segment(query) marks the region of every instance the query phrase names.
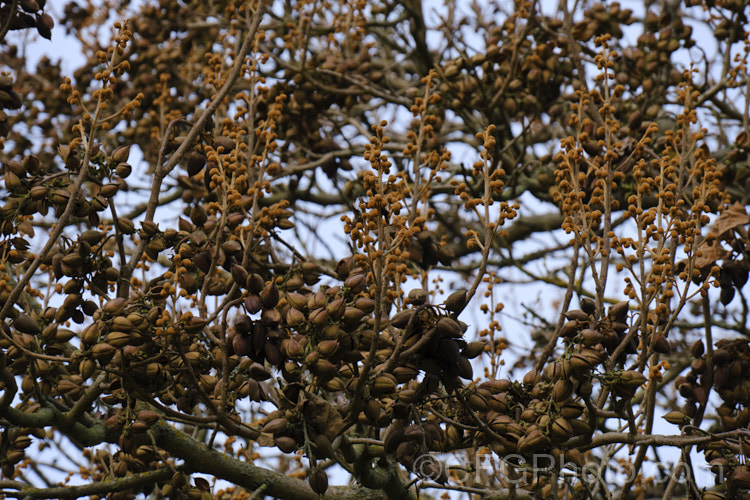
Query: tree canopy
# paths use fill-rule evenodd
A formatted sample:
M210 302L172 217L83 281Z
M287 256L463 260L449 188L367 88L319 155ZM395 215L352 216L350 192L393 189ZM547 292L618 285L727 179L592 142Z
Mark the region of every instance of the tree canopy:
M750 92L747 6L740 0L613 2L464 1L311 0L105 0L46 5L44 0L0 0L0 321L0 495L10 498L340 499L503 498L750 498L750 336L748 329ZM34 57L26 43L34 38L74 40L83 62L71 72L57 57Z

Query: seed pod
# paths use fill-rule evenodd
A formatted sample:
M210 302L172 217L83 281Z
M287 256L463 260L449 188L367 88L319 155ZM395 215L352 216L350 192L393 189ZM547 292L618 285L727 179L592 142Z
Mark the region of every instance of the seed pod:
M261 304L264 309L270 309L275 307L278 303L280 297L278 288L273 280L262 289L259 295L260 300Z
M333 321L337 321L342 318L346 310L346 302L344 298L337 298L329 303L326 307L328 313L328 317Z
M125 332L117 331L112 331L105 337L105 341L111 346L118 348L123 347L131 343L130 334Z
M104 343L100 343L95 345L91 348L91 352L93 357L103 362L107 361L115 354L116 348L110 344Z
M567 379L557 380L553 388L552 395L553 400L558 403L563 401L567 399L572 395L574 387L570 380Z
M578 309L570 310L563 314L565 318L571 321L586 321L590 320L589 315L583 311Z
M24 333L31 335L37 335L41 333L41 329L36 321L31 318L31 317L24 313L20 313L13 322L13 325L19 332Z
M584 467L586 463L585 457L581 451L575 448L571 448L565 451L564 457L566 461L572 463L580 469Z
M666 421L675 425L679 425L681 426L689 423L691 421L684 412L677 410L673 410L662 416Z
M391 319L391 323L394 327L399 328L405 328L409 322L415 311L412 309L408 309L410 310L405 310L401 311L394 315Z
M307 301L306 308L311 311L317 309L326 307L328 303L325 294L321 291L319 291L310 295Z
M51 31L54 26L54 22L51 16L45 12L41 14L37 14L36 19L36 25L38 33L45 39L51 40L52 31Z
M329 361L325 359L318 359L312 367L312 370L314 374L323 379L326 379L334 376L337 372L337 368L334 364Z
M334 454L331 442L329 438L322 434L317 434L313 440L312 444L312 448L315 455L319 458L331 458Z
M332 324L328 324L321 329L319 333L319 338L326 340L337 340L341 337L345 335L345 333L338 325Z
M532 369L524 375L523 380L522 379L524 385L529 386L534 385L540 381L541 379L539 372L534 369Z
M366 285L366 276L361 273L349 276L345 281L344 284L349 290L352 295L356 295L365 289Z
M488 345L482 341L475 341L467 344L465 348L463 349L462 354L469 359L475 358L485 351L485 347Z
M404 429L403 424L397 421L390 425L384 439L384 449L386 453L390 453L396 450L400 443L405 442Z
M284 355L288 358L293 359L299 359L303 356L304 352L303 348L297 340L291 338L282 340L281 345L281 350Z
M380 418L381 414L381 407L379 402L375 399L369 399L365 404L364 413L369 422L377 424Z
M336 268L336 272L339 279L344 280L349 276L351 270L352 264L352 258L348 257L342 259L338 261Z
M398 383L394 375L390 374L384 374L376 377L372 385L372 389L375 394L380 395L385 395L393 393Z
M588 328L581 331L581 338L583 345L590 347L602 342L603 336L601 333L593 329Z
M265 283L262 277L258 273L255 273L248 275L245 286L250 294L258 294L264 289Z
M517 447L518 452L524 454L532 453L541 449L547 446L549 442L547 437L537 428L529 428L531 429L518 440Z
M609 308L608 315L610 319L616 322L625 323L627 319L627 315L629 307L629 301L622 301L615 304Z
M449 295L446 300L444 304L448 311L455 315L459 314L465 307L467 298L467 292L465 289L461 289L454 292Z
M657 335L654 346L654 351L658 353L667 354L671 354L671 346L668 340L662 335Z
M96 321L85 328L81 335L81 339L84 345L94 345L98 341L100 332L99 331L99 326Z
M729 477L729 484L735 488L742 489L750 488L750 467L745 465L741 465L736 467Z
M320 355L326 358L333 356L337 351L339 347L339 342L336 340L325 340L318 343L317 347L317 351L320 352Z
M143 421L149 426L154 425L159 419L161 415L157 412L150 410L140 410L136 416L137 420Z
M286 431L289 426L289 421L285 418L281 417L273 419L266 423L262 429L262 432L267 433L274 434L279 434Z
M560 336L567 338L573 337L578 331L579 325L578 321L573 320L565 322L560 331Z
M375 306L375 301L368 297L358 297L354 303L354 307L361 310L366 314L370 313L374 310Z
M308 300L306 296L300 293L296 292L288 292L285 297L288 303L291 307L296 309L302 311L306 309Z
M323 495L327 491L328 487L328 478L326 474L323 470L317 470L310 476L308 480L311 488L316 494Z
M249 367L248 375L255 380L260 381L268 380L272 376L265 367L259 363L255 362Z
M617 381L617 385L630 390L634 390L640 387L647 380L645 376L641 373L633 370L625 370L620 373Z
M473 368L469 360L464 356L459 356L457 362L458 370L457 375L461 378L467 380L471 380L473 377Z
M229 137L225 136L220 136L216 138L215 137L213 146L217 151L221 148L223 148L223 153L226 154L234 150L235 146L235 141Z
M691 354L696 358L700 358L704 353L705 352L705 348L702 340L698 339L700 340L697 340L691 345L690 350Z
M277 448L281 451L285 453L291 453L297 449L297 444L295 439L291 437L285 436L281 436L277 437L274 437L274 443Z
M581 309L586 313L590 315L594 314L596 305L595 301L589 297L582 297L580 300Z
M553 439L557 440L562 441L566 440L573 436L573 430L571 426L565 418L559 417L554 420L550 426L550 433Z
M570 366L574 371L579 373L584 371L592 367L593 363L585 356L579 353L573 354L570 358Z
M442 337L456 338L460 338L462 335L462 331L460 326L457 321L452 318L448 317L441 317L436 326L437 333Z
M412 289L408 295L408 299L409 303L418 306L426 303L428 296L428 292L423 289Z
M291 307L286 314L285 320L287 325L291 327L295 327L304 324L306 320L305 316L302 312L295 308Z
M321 307L321 308L311 311L309 315L309 319L312 324L318 327L324 326L328 321L328 313L325 308Z
M481 395L476 393L472 393L467 400L467 405L472 409L476 411L486 411L489 407L487 400Z
M189 176L194 176L202 170L206 163L206 157L202 154L196 151L192 151L187 155L186 162L186 169Z
M393 373L396 378L398 383L406 383L414 379L418 376L419 372L417 368L413 367L403 366L399 366L393 369Z
M120 146L114 150L111 156L112 161L117 164L127 162L129 157L130 149L130 145L124 145Z
M563 359L555 362L546 366L546 374L550 379L555 380L562 379L566 379L573 375L573 370L569 360Z

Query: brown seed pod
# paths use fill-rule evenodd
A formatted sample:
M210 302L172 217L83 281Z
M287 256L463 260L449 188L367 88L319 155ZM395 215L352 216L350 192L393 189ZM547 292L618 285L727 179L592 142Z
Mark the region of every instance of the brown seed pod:
M426 290L417 288L419 289L413 289L409 291L408 297L408 301L410 304L418 306L426 303L429 296L428 292Z
M561 402L567 399L572 395L574 387L570 380L566 379L562 379L557 381L554 386L552 392L552 399L556 402Z
M406 383L410 381L415 379L418 375L419 371L416 367L410 366L399 366L393 369L393 373L398 383Z
M120 348L125 346L131 343L131 337L129 333L118 331L113 331L106 335L105 340L109 345L116 348Z
M440 337L456 338L460 338L462 335L462 331L460 326L458 322L452 318L448 317L442 317L437 323L436 328L437 332Z
M140 410L136 416L137 420L143 421L149 426L154 425L159 419L161 415L157 412L150 410Z
M523 380L523 384L527 386L535 385L541 380L541 376L539 372L534 369L532 369L524 375Z
M219 148L223 148L223 153L226 154L234 150L235 146L235 141L229 137L225 136L219 136L214 139L214 143L213 146L218 152Z
M358 297L354 303L354 307L361 310L367 314L371 313L375 307L375 301L368 297Z
M662 335L657 335L654 345L654 351L658 353L667 354L671 354L671 346L668 340Z
M316 470L308 479L309 483L312 490L319 495L323 495L327 491L328 487L328 478L326 473L322 470Z
M326 340L319 342L316 349L322 357L327 358L332 357L337 351L339 347L339 342L336 340Z
M310 323L311 323L317 327L321 327L325 325L328 321L328 311L323 307L311 311L309 315L309 319Z
M248 373L253 380L262 381L267 380L271 378L271 374L262 364L255 362L249 367Z
M409 322L415 311L412 309L408 309L410 310L405 310L401 311L394 315L391 319L391 323L394 327L398 328L402 328L406 327Z
M291 307L303 312L307 307L308 300L307 296L301 293L295 291L286 293L285 297L288 303Z
M484 352L486 347L487 347L487 343L483 341L475 341L473 342L469 342L463 350L462 354L469 359L475 358Z
M280 417L271 420L264 425L262 432L276 435L284 432L289 428L289 422L286 418Z
M456 316L458 314L465 308L467 300L467 290L462 289L454 292L449 295L446 300L444 304L447 310Z
M337 368L334 364L329 361L325 359L318 359L312 367L313 373L319 377L325 379L332 377L337 374Z
M646 382L646 377L641 373L637 371L633 370L626 370L621 372L617 378L615 385L629 391L638 389L642 384Z
M625 323L627 319L627 316L629 308L629 301L622 301L615 304L609 308L608 313L609 318L614 322Z
M295 439L291 437L285 436L274 437L274 443L277 448L281 451L285 453L291 453L297 449L297 444Z
M20 313L13 322L13 325L19 332L24 333L31 335L37 335L41 333L41 329L38 323L28 315L25 313Z
M366 285L366 277L363 273L359 273L350 276L344 281L344 286L349 289L350 294L355 295L359 293L365 289Z
M317 434L313 440L312 445L312 449L314 454L319 458L328 458L333 457L334 453L332 447L330 439L326 436L322 434Z
M549 444L548 438L544 435L540 429L533 425L518 441L517 446L518 453L526 454L535 452L545 447Z
M272 280L260 291L259 296L261 304L264 309L272 309L278 304L280 296L278 288L276 285L275 281Z
M587 297L582 297L580 300L581 309L587 314L591 315L595 313L595 308L596 304L593 298Z
M579 327L579 321L571 320L564 323L560 331L560 336L567 338L571 338L577 334Z
M684 412L677 410L673 410L662 416L666 421L675 425L679 425L681 426L689 423L691 421Z
M384 449L386 453L391 453L396 450L400 443L405 442L404 429L404 425L397 421L389 426L384 439Z
M317 292L309 295L306 306L308 310L312 311L313 310L327 307L328 303L326 296L321 290Z
M385 395L393 393L398 383L395 376L391 374L385 373L387 374L378 375L373 382L371 388L376 395Z
M337 321L342 318L346 310L346 303L345 299L341 298L337 298L330 302L326 307L328 314L329 319L333 321Z
M561 417L558 417L551 423L549 428L552 439L559 442L564 441L568 439L574 435L573 430L571 426L567 420Z
M206 157L202 154L196 151L192 151L187 155L186 162L186 169L189 176L193 176L199 173L203 168L206 164Z
M571 401L564 404L560 407L560 415L567 420L571 420L579 417L583 414L584 407L576 402Z
M593 329L588 328L581 331L581 340L584 346L590 347L602 342L604 336L598 331Z
M471 393L467 399L467 406L472 409L476 411L487 411L489 407L488 401L482 395L475 393Z
M571 321L589 321L590 319L589 315L583 311L578 309L570 310L563 314L565 318Z
M704 353L705 352L705 348L702 340L700 339L698 340L697 340L691 345L690 350L692 356L696 358L700 358Z
M248 275L245 285L246 288L250 294L258 294L264 289L265 283L263 279L258 273L253 273Z

